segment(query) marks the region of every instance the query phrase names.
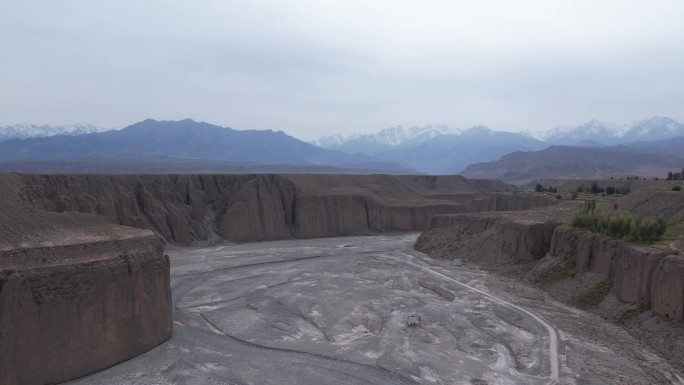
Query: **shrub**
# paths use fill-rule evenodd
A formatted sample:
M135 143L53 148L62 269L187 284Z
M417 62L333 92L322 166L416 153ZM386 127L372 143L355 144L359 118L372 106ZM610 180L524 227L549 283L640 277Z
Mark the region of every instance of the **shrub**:
M672 191L681 191L682 187L680 185L676 185L672 187Z
M650 243L659 240L664 233L667 227L666 222L661 218L646 220L639 218L627 213L604 213L596 210L596 205L595 201L587 201L572 219L571 226L577 228L632 242L639 242Z

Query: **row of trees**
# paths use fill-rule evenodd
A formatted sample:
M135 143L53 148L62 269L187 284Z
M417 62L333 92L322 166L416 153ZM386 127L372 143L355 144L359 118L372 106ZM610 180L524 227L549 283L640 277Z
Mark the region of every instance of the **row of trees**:
M627 213L604 213L596 210L596 202L592 200L585 203L572 219L571 226L577 228L632 242L639 242L650 243L659 240L665 232L668 224L661 218L652 219L646 220Z
M666 180L684 180L684 169L682 169L682 172L678 173L673 173L672 171L668 172L668 174Z
M557 193L558 191L558 189L557 188L552 186L544 187L544 186L540 184L536 184L535 189L536 192L544 192Z
M629 185L622 186L620 187L608 186L604 188L598 185L597 182L593 182L591 186L585 189L583 186L578 187L577 192L585 192L594 194L598 194L605 193L606 195L610 195L619 194L626 195L630 193L631 189Z

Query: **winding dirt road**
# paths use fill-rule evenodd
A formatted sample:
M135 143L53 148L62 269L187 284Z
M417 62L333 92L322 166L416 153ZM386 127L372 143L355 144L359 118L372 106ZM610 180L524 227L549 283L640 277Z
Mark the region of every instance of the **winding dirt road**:
M550 378L550 384L556 384L559 380L559 368L558 345L558 335L556 331L551 325L536 314L530 311L520 307L507 301L456 280L439 272L432 268L404 259L393 257L393 259L402 261L407 264L428 272L440 278L457 284L474 292L478 293L487 298L493 301L525 314L532 318L536 321L543 325L548 332L549 338L550 365L551 369ZM406 258L414 258L411 254L403 253Z

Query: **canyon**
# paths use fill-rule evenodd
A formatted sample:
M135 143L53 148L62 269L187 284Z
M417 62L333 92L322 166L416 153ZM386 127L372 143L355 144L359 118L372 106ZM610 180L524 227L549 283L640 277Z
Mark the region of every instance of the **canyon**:
M524 210L531 207L553 205L556 201L547 197L526 197L504 192L514 188L497 181L469 180L459 176L319 175L271 175L267 174L225 175L195 175L22 175L19 195L23 201L36 209L51 212L77 212L95 215L112 223L151 230L166 242L176 245L206 244L223 240L239 242L368 234L374 231L403 231L420 230L434 214L500 210Z
M556 299L580 308L590 310L624 326L650 343L653 348L668 356L681 367L684 360L684 312L684 257L676 251L662 245L640 245L627 243L597 234L572 228L566 225L578 206L578 202L565 202L551 208L514 213L476 213L434 216L416 242L415 248L438 259L450 259L459 256L469 264L510 276L543 289ZM638 197L629 197L624 201L639 201ZM650 199L651 194L644 194L642 199Z
M451 384L457 385L488 384L676 384L682 372L620 327L587 312L557 302L537 288L521 284L517 278L507 278L430 257L413 249L418 233L271 241L169 250L175 333L168 342L149 352L115 366L74 381L67 385L166 384L172 383L325 385L352 384ZM407 325L413 315L420 317L419 325Z
M612 287L612 292L623 302L639 305L651 304L654 314L684 322L684 258L670 251L642 245L632 245L600 235L563 226L561 222L552 218L527 219L533 214L528 212L521 215L505 216L498 212L496 216L486 213L435 216L415 244L416 249L427 253L434 257L447 259L462 255L469 261L484 266L506 265L536 261L548 256L558 268L569 269L578 274L589 273L601 278L601 283L607 280ZM549 273L551 260L538 273Z
M190 250L208 246L233 247L236 243L398 233L423 231L414 246L439 262L461 256L467 264L496 272L541 288L560 301L596 312L608 319L623 323L630 331L652 337L655 351L684 363L684 343L681 338L684 298L682 257L661 248L630 245L563 226L578 208L578 202L561 200L550 195L522 193L499 181L472 180L459 176L212 174L146 175L39 175L1 174L0 179L1 196L0 241L0 381L9 384L42 384L69 380L103 369L152 349L173 336L170 263L163 250ZM621 207L643 210L660 205L635 194L620 201ZM672 215L680 218L680 196L667 193L657 202L670 202ZM439 293L444 288L424 279L418 286Z
M553 199L521 197L506 191L513 188L500 182L469 180L461 177L354 175L37 175L1 174L0 179L1 202L0 235L0 375L3 384L41 384L65 381L108 367L142 353L160 344L172 335L169 262L162 247L209 245L219 243L369 234L373 233L418 230L435 214L467 212L485 210L519 210L556 204Z

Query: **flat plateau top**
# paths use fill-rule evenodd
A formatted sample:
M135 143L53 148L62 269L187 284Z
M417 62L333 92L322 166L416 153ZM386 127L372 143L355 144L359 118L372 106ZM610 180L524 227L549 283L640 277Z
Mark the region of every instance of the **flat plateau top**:
M0 183L0 249L0 269L42 267L59 264L101 259L127 252L153 248L160 242L152 231L111 224L94 216L75 212L61 213L52 213L35 209L23 202L20 196L23 186L21 178L17 176L12 183ZM14 176L4 175L5 180Z

